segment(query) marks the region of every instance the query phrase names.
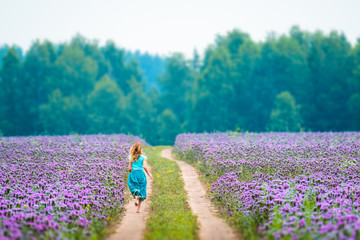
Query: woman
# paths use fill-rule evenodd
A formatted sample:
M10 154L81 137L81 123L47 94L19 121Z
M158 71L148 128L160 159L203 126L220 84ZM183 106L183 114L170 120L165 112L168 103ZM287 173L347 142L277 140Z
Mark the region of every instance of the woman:
M152 176L149 171L147 167L147 159L146 155L144 155L142 151L142 147L140 142L135 142L133 146L130 148L129 163L129 169L130 173L128 177L128 185L132 195L135 199L135 207L137 207L137 213L139 213L141 204L146 198L146 194L147 180L144 170L152 180Z

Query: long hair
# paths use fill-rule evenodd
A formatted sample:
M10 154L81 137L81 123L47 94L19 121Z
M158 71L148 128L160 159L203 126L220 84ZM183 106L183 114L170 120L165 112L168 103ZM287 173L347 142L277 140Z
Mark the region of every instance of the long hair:
M137 161L137 160L143 152L142 151L142 146L140 142L135 142L133 146L130 149L131 158L131 162Z

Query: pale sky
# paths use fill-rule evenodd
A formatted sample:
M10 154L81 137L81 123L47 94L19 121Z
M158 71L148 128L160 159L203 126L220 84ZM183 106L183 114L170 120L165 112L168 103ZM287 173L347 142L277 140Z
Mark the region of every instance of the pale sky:
M279 34L288 33L292 25L299 25L301 29L309 31L322 30L327 34L332 30L337 30L344 33L353 45L360 36L360 0L231 0L107 0L0 0L0 46L4 44L10 45L15 44L21 46L26 51L35 39L43 40L47 39L55 43L68 42L77 32L89 39L97 39L102 46L108 39L113 40L119 47L134 51L138 49L142 52L156 53L165 56L175 52L182 52L190 59L195 48L202 54L206 47L213 42L217 34L223 35L236 28L249 34L256 41L263 41L269 32L274 31Z

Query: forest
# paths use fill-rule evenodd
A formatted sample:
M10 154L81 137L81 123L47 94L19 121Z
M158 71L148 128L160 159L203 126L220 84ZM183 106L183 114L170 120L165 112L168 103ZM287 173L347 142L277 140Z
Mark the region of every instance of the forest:
M163 57L128 52L111 41L101 46L95 41L76 34L69 42L60 44L47 41L35 41L25 53L17 46L0 48L0 135L11 136L84 134L103 133L126 133L142 137L151 144L173 144L177 134L186 132L247 131L252 132L345 131L360 131L360 38L355 46L349 42L344 34L334 31L327 34L321 31L310 32L293 25L288 34L280 35L271 32L263 42L255 42L247 33L235 29L224 35L218 35L201 56L195 49L192 59L188 59L181 53Z

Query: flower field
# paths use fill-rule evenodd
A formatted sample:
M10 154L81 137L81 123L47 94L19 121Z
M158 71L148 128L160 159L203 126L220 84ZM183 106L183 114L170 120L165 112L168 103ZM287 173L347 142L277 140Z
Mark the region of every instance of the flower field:
M139 138L120 134L121 135L76 135L66 136L16 137L0 138L0 239L27 239L34 238L63 239L100 238L104 233L104 224L116 218L123 208L124 196L123 192L125 185L123 177L127 169L127 161L126 157L131 144L135 141L145 142Z
M223 133L201 134L183 134L176 136L175 149L177 155L194 163L202 172L212 184L211 195L214 201L220 204L228 219L240 229L245 239L360 239L360 132L321 132L307 133Z

